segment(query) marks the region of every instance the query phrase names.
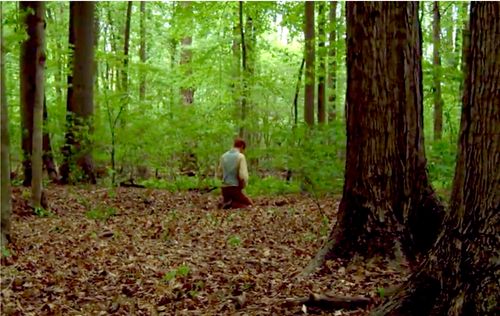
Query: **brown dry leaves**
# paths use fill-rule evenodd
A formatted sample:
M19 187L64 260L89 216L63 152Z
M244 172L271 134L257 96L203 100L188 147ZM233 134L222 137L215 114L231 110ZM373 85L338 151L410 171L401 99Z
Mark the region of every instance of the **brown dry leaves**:
M340 262L332 261L317 275L308 280L297 281L295 277L317 251L329 232L338 203L333 197L320 200L323 211L330 220L324 220L314 201L305 196L291 196L271 198L256 198L257 206L249 210L217 210L217 194L201 194L192 192L172 193L157 190L120 188L115 191L103 188L77 188L69 187L50 187L47 191L48 200L55 215L51 217L30 216L26 206L24 189L15 188L13 225L14 241L12 256L2 259L1 278L2 315L183 315L187 314L220 315L302 315L301 307L287 307L284 303L286 298L305 296L312 292L319 293L333 292L338 295L359 295L374 296L377 289L397 282L401 276L397 270L359 262L346 267ZM101 213L107 211L114 215L102 220L89 218L88 211ZM364 315L366 311L341 311L334 315Z

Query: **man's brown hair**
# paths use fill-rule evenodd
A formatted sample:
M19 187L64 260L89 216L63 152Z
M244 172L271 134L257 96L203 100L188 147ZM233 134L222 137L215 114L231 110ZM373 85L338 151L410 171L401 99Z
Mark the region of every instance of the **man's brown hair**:
M236 148L240 148L245 149L246 147L246 143L243 139L239 138L236 138L234 141L234 147Z

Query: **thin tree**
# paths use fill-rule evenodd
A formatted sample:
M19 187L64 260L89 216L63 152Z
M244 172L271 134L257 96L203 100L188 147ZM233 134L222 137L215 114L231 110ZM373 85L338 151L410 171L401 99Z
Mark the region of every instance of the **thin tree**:
M194 101L194 89L189 85L191 84L189 79L192 74L192 68L191 64L192 58L192 47L191 49L192 41L192 36L186 34L181 40L180 64L183 71L183 75L185 79L190 84L184 84L181 88L181 93L184 106L185 105L191 105ZM181 1L182 8L185 13L189 12L189 16L191 16L191 12L190 12L192 5L191 1ZM189 26L191 27L191 22Z
M146 62L146 5L146 1L141 1L140 4L140 45L139 54L141 63L145 64ZM146 91L146 74L143 72L141 75L139 90L139 97L142 102L145 99Z
M1 235L0 244L0 248L3 249L10 240L11 230L11 214L12 210L11 197L10 172L10 147L8 123L8 109L6 93L5 57L5 42L3 36L3 22L0 25L0 99L1 105L0 109L1 113L1 123L0 127L1 139L1 192L0 231ZM3 21L3 3L0 1L0 19Z
M241 108L241 117L242 125L240 126L239 135L240 137L245 138L245 128L244 128L246 116L247 106L247 99L248 95L247 94L248 84L246 76L247 72L247 51L246 40L243 21L244 13L244 5L243 7L244 2L240 0L239 5L239 20L240 34L241 42L240 40L241 50L241 59L242 69L243 77L242 75Z
M326 67L326 34L325 30L326 22L326 18L325 14L326 8L326 2L318 2L318 58L319 62L318 69L318 94L317 98L318 118L318 123L323 125L326 121L326 91L325 87Z
M64 145L62 151L64 159L61 168L61 183L69 183L71 172L76 171L74 167L78 167L83 172L83 179L92 183L96 182L93 165L91 137L92 129L92 119L94 106L93 102L94 70L94 28L89 26L93 26L95 2L90 1L70 2L69 45L73 55L71 66L72 72L68 77L67 111L66 120L67 128Z
M123 60L123 64L121 76L122 81L121 86L125 101L128 100L128 74L129 54L130 40L131 18L132 7L133 1L127 1L126 19L125 23L124 36L124 47L123 51L124 55Z
M26 40L22 42L20 53L20 93L21 115L21 142L23 154L23 169L24 173L23 186L30 186L32 179L32 162L33 126L35 99L35 93L38 89L36 79L38 75L36 71L44 69L38 67L34 60L36 60L37 45L38 45L36 36L37 18L34 13L38 4L35 2L22 1L19 5L21 12L24 12L23 26L26 30L27 34ZM47 131L43 131L43 164L53 182L57 180L57 172L53 158L49 135ZM43 117L47 120L47 112L46 105L42 97Z
M461 130L458 144L459 148L450 204L440 237L420 267L404 284L400 290L389 301L373 313L377 315L498 315L500 298L499 284L500 268L499 264L500 208L500 109L500 58L500 2L472 2L470 18L471 36L471 45L467 60L467 64L461 121Z
M312 127L314 124L314 108L315 72L315 27L314 8L315 2L309 1L304 3L305 9L304 34L305 40L305 85L304 108L304 118L307 125Z
M344 188L339 208L337 223L333 228L327 241L301 275L307 275L322 265L325 259L332 257L352 258L355 253L365 257L387 256L394 257L402 251L410 256L411 262L431 247L436 238L441 221L442 209L428 180L424 150L421 56L421 42L418 15L418 2L348 2L347 10L347 151Z
M441 32L441 19L440 17L439 2L435 1L433 3L433 86L434 108L434 140L439 140L442 138L443 118L443 102L441 90L441 54L440 56L441 38L440 36Z
M336 52L337 48L336 47L337 36L336 32L337 24L336 15L337 5L337 1L329 1L329 35L328 58L328 72L327 76L328 92L328 121L330 122L335 120L336 116L336 72L337 74Z
M43 163L42 162L43 138L43 115L44 93L44 70L46 57L44 48L45 44L45 2L34 2L32 7L34 15L28 21L34 29L33 39L35 44L35 50L33 63L36 68L35 73L34 103L33 110L33 124L32 147L32 181L31 185L32 191L32 206L35 210L41 208L42 194Z

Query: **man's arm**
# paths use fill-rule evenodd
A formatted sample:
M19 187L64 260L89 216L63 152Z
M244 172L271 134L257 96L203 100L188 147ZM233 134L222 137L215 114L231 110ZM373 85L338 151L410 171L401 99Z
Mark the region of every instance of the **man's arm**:
M219 160L219 161L218 165L216 169L215 178L218 179L223 180L223 176L222 161L222 156Z
M239 184L242 186L243 189L248 183L248 177L249 179L247 164L245 156L242 154L240 154L239 167L238 175L240 180L243 183Z

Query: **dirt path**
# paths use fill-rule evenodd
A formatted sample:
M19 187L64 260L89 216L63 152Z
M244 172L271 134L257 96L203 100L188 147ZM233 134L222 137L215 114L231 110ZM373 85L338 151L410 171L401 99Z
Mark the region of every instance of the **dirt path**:
M305 196L293 196L255 199L258 205L251 210L237 211L215 209L218 198L217 194L181 193L144 189L123 189L56 187L48 189L48 200L54 214L48 217L34 216L27 211L26 202L30 192L15 187L13 227L14 247L10 257L2 259L1 299L3 315L182 315L304 315L301 306L287 306L283 303L286 298L306 296L310 293L332 292L338 295L355 295L376 296L377 289L395 282L402 277L396 269L380 268L374 263L352 265L346 269L340 262L330 261L320 275L305 281L297 281L295 277L314 254L328 234L338 205L334 198L325 198L320 201L326 219L312 200ZM331 312L335 315L365 315L366 310Z

